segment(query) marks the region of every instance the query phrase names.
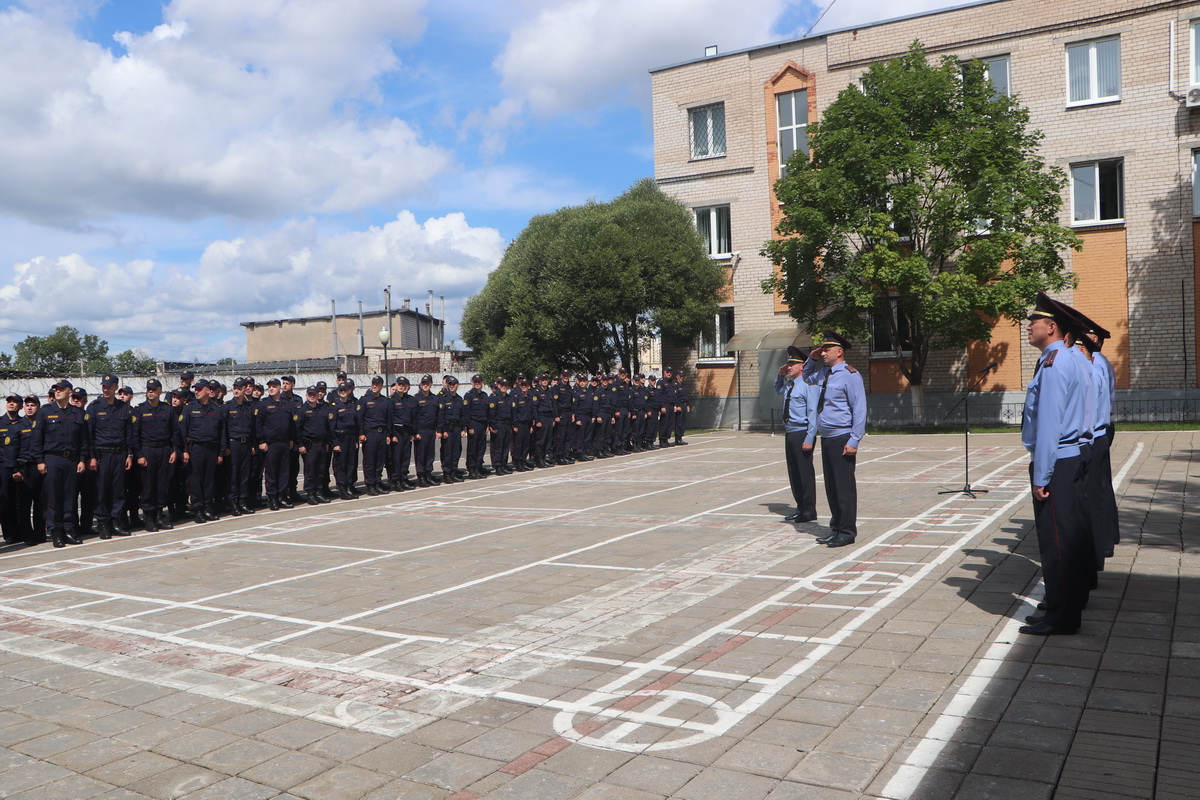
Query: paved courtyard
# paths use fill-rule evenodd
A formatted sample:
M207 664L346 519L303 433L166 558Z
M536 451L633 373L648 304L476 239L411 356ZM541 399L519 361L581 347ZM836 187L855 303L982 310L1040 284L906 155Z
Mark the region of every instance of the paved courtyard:
M818 524L780 524L791 508L780 437L742 432L692 436L690 446L414 492L248 517L58 550L47 547L0 550L0 798L59 800L133 798L358 800L510 798L608 800L778 800L998 798L1195 798L1200 795L1200 556L1200 524L1190 482L1200 477L1196 432L1118 433L1113 456L1124 537L1094 593L1079 636L1039 639L1015 633L1040 592L1024 453L1015 434L972 436L970 480L987 494L937 493L963 487L962 436L868 436L858 458L860 534L856 546L830 550L815 543Z

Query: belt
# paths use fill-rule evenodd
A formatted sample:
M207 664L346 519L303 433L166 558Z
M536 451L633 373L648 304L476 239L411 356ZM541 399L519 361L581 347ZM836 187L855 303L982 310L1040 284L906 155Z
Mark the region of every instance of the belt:
M229 441L232 442L245 443L250 441L250 437L246 436L240 437L229 437Z
M64 450L61 451L55 450L53 451L46 451L46 455L52 455L63 458L63 459L76 460L79 454L78 451Z
M126 448L118 446L96 446L95 449L97 453L112 454L126 453Z
M329 441L322 439L305 438L301 440L301 444L306 447L310 447L314 445L323 445L328 443Z
M214 441L202 441L189 439L186 443L190 446L199 446L215 448L219 447L219 443Z
M339 436L351 436L355 435L355 431L352 429L343 429L339 430L335 430L335 434Z
M364 429L367 432L374 432L378 433L385 432L386 428L382 426L378 427L372 427Z
M167 440L156 440L152 441L144 441L142 444L143 447L157 447L170 446L171 442Z

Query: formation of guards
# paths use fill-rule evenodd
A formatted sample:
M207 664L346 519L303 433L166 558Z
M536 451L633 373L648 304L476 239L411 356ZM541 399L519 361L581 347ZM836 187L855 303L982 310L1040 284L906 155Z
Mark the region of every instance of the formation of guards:
M1028 341L1041 353L1026 395L1021 439L1031 456L1030 474L1035 518L1046 597L1019 632L1034 635L1074 634L1079 628L1090 593L1120 537L1111 470L1111 446L1115 430L1111 419L1115 398L1114 370L1100 350L1110 333L1076 309L1039 293L1034 309L1028 313Z
M47 397L10 395L0 426L0 524L5 542L62 546L82 543L84 536L129 536L136 527L157 532L185 519L200 523L306 503L310 505L477 479L685 444L683 434L690 405L683 380L667 367L662 377L627 374L570 375L500 378L487 391L479 374L462 396L455 376L445 375L436 394L432 375L423 375L414 394L406 377L397 377L388 394L379 375L360 396L353 381L340 372L333 393L323 380L297 393L293 375L274 378L259 386L251 377L233 380L231 398L225 384L183 372L178 389L165 392L158 378L146 381L145 401L134 406L134 392L112 375L103 375L101 395L90 402L86 391L63 379L52 386ZM364 490L359 489L360 461Z

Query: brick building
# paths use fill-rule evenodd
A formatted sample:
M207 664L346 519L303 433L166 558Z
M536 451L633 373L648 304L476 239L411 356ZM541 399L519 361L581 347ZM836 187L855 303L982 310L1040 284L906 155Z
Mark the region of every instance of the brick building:
M806 126L874 63L902 55L914 40L921 40L930 56L983 60L994 83L1031 110L1030 128L1044 132L1043 156L1068 174L1062 221L1083 240L1082 252L1065 254L1079 288L1062 296L1112 331L1115 338L1104 349L1116 368L1119 395L1129 408L1132 400L1192 402L1199 398L1196 306L1200 253L1196 236L1200 207L1192 181L1200 155L1200 3L1140 0L1063 1L989 0L946 10L717 55L652 71L655 176L662 188L693 209L713 255L730 269L730 293L718 321L718 336L687 351L666 349L664 362L685 367L696 405L696 424L763 424L780 405L769 388L788 342L808 343L782 304L759 288L773 268L759 252L780 218L771 188L792 149L807 147ZM1001 365L981 386L993 408L1020 401L1037 359L1019 327L1003 320L989 343L933 355L926 376L926 400L934 414L953 403L971 376L993 360ZM849 358L866 377L873 418L908 415L908 389L890 352L875 340L857 343Z

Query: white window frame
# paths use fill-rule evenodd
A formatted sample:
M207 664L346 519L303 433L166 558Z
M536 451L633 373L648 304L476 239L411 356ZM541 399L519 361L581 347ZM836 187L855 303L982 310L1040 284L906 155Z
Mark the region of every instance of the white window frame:
M1076 107L1121 101L1121 59L1120 36L1116 35L1067 44L1064 54L1067 107ZM1097 45L1115 40L1118 44L1117 53L1117 94L1101 96L1097 95L1099 80L1099 69L1097 53ZM1071 76L1070 55L1072 50L1087 47L1088 59L1088 97L1080 100L1071 100Z
M1124 159L1116 158L1074 163L1070 164L1071 182L1071 203L1070 210L1072 227L1085 227L1089 226L1123 224L1125 220L1124 215ZM1101 197L1099 168L1101 164L1115 163L1119 165L1118 203L1121 209L1118 217L1101 219L1100 214ZM1095 192L1092 208L1093 218L1089 219L1076 219L1076 170L1092 169Z
M700 224L701 215L708 214L709 233L707 244L709 257L716 259L726 259L732 256L732 230L731 209L728 204L717 205L694 208L694 213L697 228L703 236L704 232ZM718 250L721 238L719 232L720 212L723 208L725 212L725 220L727 224L726 238L729 248L723 252Z
M688 109L690 160L701 160L725 157L728 149L726 121L723 102L718 102L695 107ZM713 110L720 108L720 151L717 151L717 138ZM708 152L702 153L698 152L697 143L697 134L702 132L707 144ZM703 131L699 131L697 121L703 119Z
M875 314L874 309L869 317L870 323L870 334L868 340L868 345L870 349L869 358L874 359L885 359L889 357L895 357L896 353L894 349L879 350L875 348L876 341L875 324ZM893 319L898 324L899 306L897 297L893 296L888 298L889 305ZM908 357L912 355L911 346L901 352L903 356ZM911 339L911 328L909 334Z
M714 326L715 337L711 340L703 333L698 337L696 346L697 356L697 361L708 364L733 362L736 358L726 349L717 349L723 344L727 347L729 341L734 334L735 316L735 306L722 306L715 317Z
M1190 85L1200 85L1200 20L1193 20L1190 25L1190 47L1191 53L1189 74L1190 74Z
M777 138L777 153L779 161L779 175L781 179L786 176L787 159L783 156L783 135L785 131L791 131L794 137L801 132L803 132L805 144L804 149L806 156L810 153L807 130L809 124L808 105L808 88L786 92L782 92L775 95L776 105ZM783 97L792 98L792 124L787 126L780 124L779 103ZM804 123L797 123L795 95L804 92ZM800 149L796 147L793 152Z
M984 64L984 77L991 80L991 75L994 64L1003 63L1005 76L1005 90L997 93L1012 97L1012 89L1011 56L1012 55L1008 54L978 59Z

